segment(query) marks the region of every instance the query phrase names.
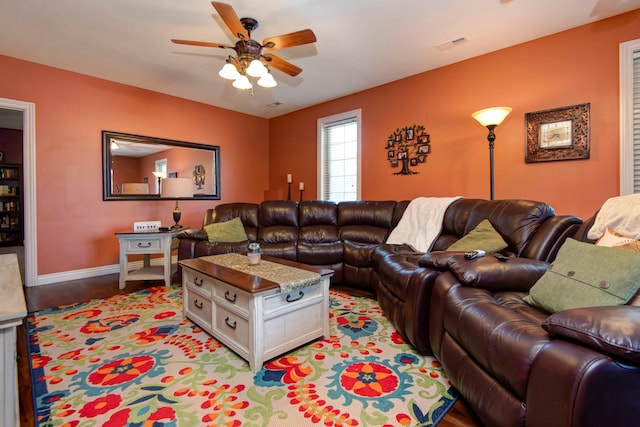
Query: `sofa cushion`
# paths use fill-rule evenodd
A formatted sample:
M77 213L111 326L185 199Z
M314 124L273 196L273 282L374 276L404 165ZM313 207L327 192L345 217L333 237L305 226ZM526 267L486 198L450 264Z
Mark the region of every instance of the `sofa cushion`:
M476 227L467 234L447 248L447 251L464 251L483 250L487 252L498 252L508 247L508 245L501 236L494 228L489 220L485 219L479 223Z
M640 308L626 306L624 307L595 307L567 310L549 316L542 325L552 336L575 340L600 352L604 352L622 360L636 364L640 364Z
M228 221L213 223L205 225L203 230L206 232L209 242L241 242L247 240L247 235L240 218L236 217Z
M552 313L568 309L607 305L622 305L629 301L636 293L640 285L640 254L613 248L602 247L570 239L567 239L560 249L555 261L530 290L530 294L525 298L526 302Z

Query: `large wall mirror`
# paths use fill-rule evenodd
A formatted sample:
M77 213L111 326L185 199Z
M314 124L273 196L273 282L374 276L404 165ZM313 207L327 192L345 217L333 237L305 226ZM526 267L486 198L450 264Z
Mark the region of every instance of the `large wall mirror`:
M109 131L102 131L103 157L103 200L148 200L174 199L178 197L167 197L165 191L163 195L163 180L175 178L188 178L192 183L192 191L183 191L179 198L184 199L220 199L220 146L215 146L134 135ZM171 182L164 182L166 190Z

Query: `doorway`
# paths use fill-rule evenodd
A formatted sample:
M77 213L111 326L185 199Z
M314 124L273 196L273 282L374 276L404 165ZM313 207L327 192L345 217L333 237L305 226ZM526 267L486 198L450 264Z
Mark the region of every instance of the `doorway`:
M23 279L25 286L37 286L37 243L36 220L36 199L35 184L36 180L35 159L35 104L11 99L0 98L0 115L3 111L6 115L22 117L22 168L23 180L22 180L24 220L24 242L22 258Z

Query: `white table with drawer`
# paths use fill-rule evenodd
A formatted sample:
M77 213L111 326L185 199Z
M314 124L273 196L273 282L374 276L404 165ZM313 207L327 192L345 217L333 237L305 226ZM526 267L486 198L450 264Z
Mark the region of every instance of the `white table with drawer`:
M164 280L166 286L170 288L172 274L171 261L172 241L175 236L187 228L178 228L167 231L147 232L119 232L115 233L119 240L119 262L120 266L119 289L124 289L127 280ZM142 268L130 271L129 272L128 255L143 255L143 263ZM150 254L162 254L164 258L162 265L151 265Z
M244 267L248 265L246 256L241 254L225 254L179 261L182 269L184 315L247 361L252 372L262 368L264 362L294 349L319 337L329 338L329 283L334 271L265 256L260 266L237 269L217 264L216 259L232 259ZM314 274L320 278L308 286L301 284L293 290L282 292L283 284L255 275L277 264L279 278L284 268L288 276Z

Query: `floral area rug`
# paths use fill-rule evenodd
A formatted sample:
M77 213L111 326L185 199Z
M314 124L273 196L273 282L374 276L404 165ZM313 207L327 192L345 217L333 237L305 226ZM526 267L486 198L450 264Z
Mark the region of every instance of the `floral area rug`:
M36 422L38 426L184 426L435 426L457 399L457 393L434 358L419 355L406 344L383 315L376 301L332 290L330 296L331 338L317 340L268 362L256 373L251 372L247 363L189 320L183 317L181 288L156 287L133 293L35 312L29 315L27 324Z

